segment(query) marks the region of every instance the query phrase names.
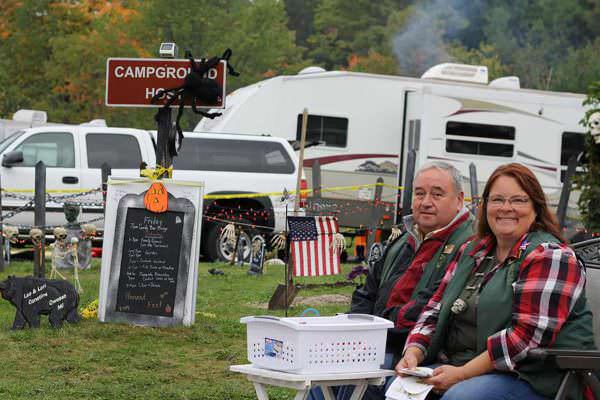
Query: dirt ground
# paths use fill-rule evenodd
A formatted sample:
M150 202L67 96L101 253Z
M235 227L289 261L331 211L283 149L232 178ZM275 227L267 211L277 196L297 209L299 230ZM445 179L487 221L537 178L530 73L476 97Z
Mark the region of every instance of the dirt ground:
M293 301L292 305L302 305L306 306L313 307L329 304L338 304L349 305L351 298L349 295L339 294L324 294L326 295L308 296L297 296ZM268 309L268 303L251 303L251 305L262 309Z

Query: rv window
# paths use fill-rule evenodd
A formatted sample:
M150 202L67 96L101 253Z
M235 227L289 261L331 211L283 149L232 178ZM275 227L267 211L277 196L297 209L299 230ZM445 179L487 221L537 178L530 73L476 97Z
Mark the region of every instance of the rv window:
M112 169L139 169L142 159L139 143L134 136L125 134L111 134L91 133L86 135L88 166L90 168L100 168L105 161Z
M501 157L512 158L514 151L515 127L505 126L480 124L449 121L446 126L446 152Z
M346 147L347 142L348 122L347 118L330 117L314 115L308 115L306 139L307 142L324 142L325 146L336 147ZM298 114L297 121L297 133L296 138L299 142L301 140L302 118L302 114Z
M446 142L446 152L467 154L492 156L512 158L514 146L509 144L491 143L472 141L454 140L448 139Z
M180 152L174 159L174 168L184 170L215 171L260 173L287 174L294 173L295 167L292 160L286 150L280 143L248 140L228 140L186 137Z
M568 162L571 156L575 155L576 157L580 152L584 151L585 145L585 134L578 132L563 132L562 136L561 151L561 182L565 181L563 180L566 173Z
M451 135L483 138L492 139L515 140L515 127L505 126L480 124L451 121L447 123L446 130L446 134Z
M39 161L43 161L46 167L75 168L75 154L73 134L65 132L43 132L31 136L25 139L15 150L23 152L23 163L18 166L33 167Z

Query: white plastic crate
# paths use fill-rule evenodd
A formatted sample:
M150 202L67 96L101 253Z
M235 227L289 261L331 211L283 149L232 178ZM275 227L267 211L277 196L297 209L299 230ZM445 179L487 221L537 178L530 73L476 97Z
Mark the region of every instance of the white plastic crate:
M365 314L344 314L331 317L298 317L282 318L270 316L253 316L241 318L241 322L247 324L247 355L250 362L259 367L301 374L325 372L340 372L369 371L378 369L384 363L387 329L393 327L393 323L385 319Z

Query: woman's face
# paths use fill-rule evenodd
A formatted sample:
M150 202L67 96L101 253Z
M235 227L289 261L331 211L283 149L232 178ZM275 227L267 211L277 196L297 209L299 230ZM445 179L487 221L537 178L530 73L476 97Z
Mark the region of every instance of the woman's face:
M487 201L487 206L486 210L488 223L497 240L516 242L521 236L527 232L537 217L532 202L528 195L514 178L507 176L501 176L495 180L491 188Z

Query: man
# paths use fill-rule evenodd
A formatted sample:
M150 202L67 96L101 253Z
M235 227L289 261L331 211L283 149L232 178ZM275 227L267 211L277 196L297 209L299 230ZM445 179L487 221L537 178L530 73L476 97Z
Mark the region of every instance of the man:
M389 331L387 347L387 352L399 357L407 335L414 325L423 307L432 295L444 274L446 267L462 243L472 235L473 218L463 204L464 198L460 173L452 166L443 162L433 162L425 165L417 171L414 181L412 208L413 214L404 218L405 233L389 244L383 256L373 267L367 277L365 285L357 289L353 294L350 312L371 314L389 319L395 323L395 328Z
M353 294L350 312L370 314L391 320L396 325L388 333L385 363L383 367L391 369L400 358L407 335L415 324L422 309L433 294L444 275L446 268L459 248L472 234L473 217L463 204L464 196L460 172L445 162L431 162L419 169L415 175L412 204L412 214L404 218L405 232L389 244L382 258L374 264L368 275L364 286L357 288ZM362 399L384 399L383 387L370 386ZM353 387L341 387L337 395L337 399L348 399Z

